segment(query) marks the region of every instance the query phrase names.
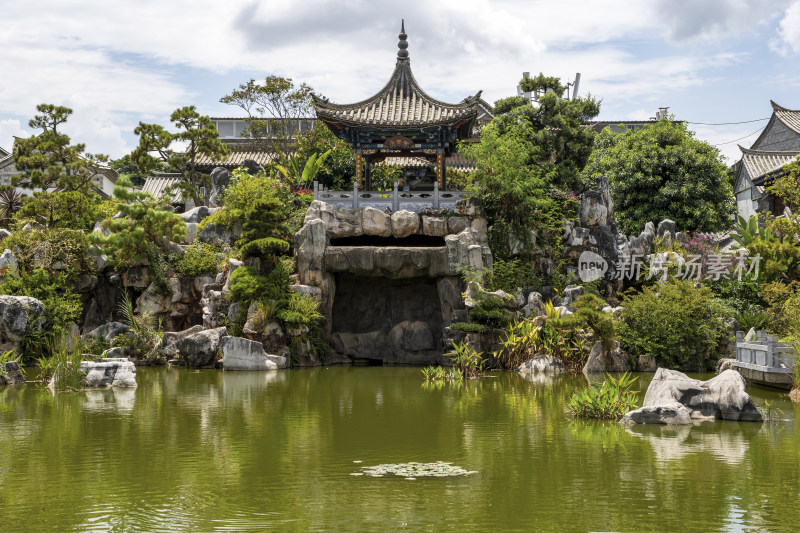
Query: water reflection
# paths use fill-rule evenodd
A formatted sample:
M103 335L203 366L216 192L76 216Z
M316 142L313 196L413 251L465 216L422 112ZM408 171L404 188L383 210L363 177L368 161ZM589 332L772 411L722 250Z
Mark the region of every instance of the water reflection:
M665 464L684 460L689 454L704 453L732 465L738 465L746 459L750 442L761 430L761 423L721 421L719 422L708 422L697 425L680 426L660 425L638 425L626 428L627 432L649 442L659 462Z
M113 411L121 413L129 413L133 411L135 403L136 393L136 388L105 388L103 389L89 389L78 393L82 399L81 407L88 411Z

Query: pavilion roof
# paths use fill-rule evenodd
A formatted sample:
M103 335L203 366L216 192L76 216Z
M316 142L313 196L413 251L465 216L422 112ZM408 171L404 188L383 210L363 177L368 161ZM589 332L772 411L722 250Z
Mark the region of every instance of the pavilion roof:
M387 84L375 95L362 101L351 104L334 104L326 99L315 95L314 100L318 117L324 121L338 122L357 125L371 125L405 127L450 124L472 119L477 116L481 92L466 98L459 103L446 103L429 96L419 85L412 72L407 50L407 43L403 25L400 35L398 56L394 71Z

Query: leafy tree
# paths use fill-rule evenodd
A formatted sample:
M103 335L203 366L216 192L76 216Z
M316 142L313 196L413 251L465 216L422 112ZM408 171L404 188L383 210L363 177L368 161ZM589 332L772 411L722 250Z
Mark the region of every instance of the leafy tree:
M696 139L683 123L675 123L669 120L661 120L652 126L638 130L614 133L607 127L598 138L595 149L584 172L587 177L605 175L609 178L616 217L623 231L630 234L640 232L647 222L657 222L666 218L674 220L679 230L693 230L718 231L730 227L731 217L735 210L734 198L728 170L718 150L706 142Z
M122 158L110 161L109 166L116 170L120 176L126 177L132 182L134 186L141 187L144 183L149 174L141 172L135 161L131 158L131 154L125 154ZM177 173L178 169L171 167L161 160L158 165L151 170L167 173L170 172Z
M295 157L301 161L307 161L312 155L330 152L316 175L316 180L329 188L346 190L352 187L352 180L355 175L355 153L348 144L334 135L324 123L316 121L313 128L302 133L298 136Z
M229 151L219 138L218 132L208 117L200 115L194 106L180 108L173 112L170 118L174 126L181 131L172 134L160 125L140 123L134 131L139 137L139 146L130 154L130 158L137 166L140 172L145 173L158 169L162 169L165 164L182 174L182 180L179 187L184 199L192 199L195 205L203 205L205 199L200 196L200 187L210 188L210 176L197 170L196 163L198 156L203 155L213 158L222 158L228 155ZM176 151L172 147L175 142L186 145L185 151Z
M620 339L623 349L632 356L653 355L660 366L702 371L714 360L717 347L726 334L721 318L722 308L714 301L712 290L706 286L697 287L689 280L671 280L661 285L644 287L640 293L632 292L627 293L623 302L624 309L620 327Z
M540 167L548 183L566 191L581 191L584 187L580 173L588 161L591 153L595 135L594 131L585 127L585 123L599 114L600 103L592 97L568 99L561 97L567 88L559 79L541 74L533 78L525 77L519 83L523 90L541 94L536 108L523 97L516 96L499 100L495 103L496 123L502 132L527 119L526 137L537 149L530 153L526 164Z
M92 187L92 179L99 171L99 167L109 159L106 155L85 153L85 144L72 145L70 137L58 129L66 123L73 110L66 107L49 104L41 104L37 106L38 115L28 122L31 129L41 129L41 133L26 139L16 138L13 151L16 168L22 173L12 178L12 185L33 189L42 189L56 188L66 191L75 191L88 192Z
M225 203L223 208L204 220L202 224L216 223L232 229L240 224L244 231L235 244L240 248L243 257L260 257L268 260L288 251L290 247L289 238L290 231L288 222L291 216L292 203L291 199L294 195L287 184L271 177L262 172L251 175L241 167L234 171L233 179L225 192Z
M219 102L240 107L248 114L248 127L243 134L250 138L254 149L277 154L279 163L286 165L293 152L293 139L299 132L299 119L313 117L312 88L303 82L296 87L291 78L285 78L277 76L268 76L262 83L252 79L235 89L229 94L221 98Z
M146 260L152 264L162 263L165 254L169 252L169 243L182 241L186 234L185 222L177 215L146 193L132 189L130 181L121 177L114 190L115 197L122 202L119 207L122 216L117 218L108 218L103 223L103 228L111 232L106 236L96 232L89 235L90 241L96 243L109 258L109 264L125 268L140 264Z
M105 214L104 209L105 202L96 195L88 196L82 192L72 191L70 192L35 192L32 197L26 197L21 208L17 211L14 217L20 224L28 220L54 228L91 229L97 221L103 218Z
M800 158L782 167L784 172L776 179L772 183L768 190L777 197L782 200L785 206L790 208L793 213L800 213Z

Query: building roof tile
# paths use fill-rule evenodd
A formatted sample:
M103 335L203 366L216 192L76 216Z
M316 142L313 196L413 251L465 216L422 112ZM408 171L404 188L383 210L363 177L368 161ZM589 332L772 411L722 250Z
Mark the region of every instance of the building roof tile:
M739 147L742 152L742 162L749 175L754 184L757 180L761 180L768 175L781 170L783 166L795 160L800 153L796 151L765 151L748 149L740 146Z

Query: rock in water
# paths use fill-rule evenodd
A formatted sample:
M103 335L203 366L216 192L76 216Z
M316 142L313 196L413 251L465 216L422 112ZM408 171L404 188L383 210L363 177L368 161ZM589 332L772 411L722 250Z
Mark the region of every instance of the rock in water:
M544 374L552 374L566 372L566 368L560 360L549 355L544 354L540 354L526 361L519 366L517 371L524 374L526 373L535 374L539 373Z
M602 341L597 341L592 348L586 363L583 368L584 373L623 372L628 372L632 370L629 358L627 354L621 350L619 341L614 341L612 348L606 351L603 345Z
M214 366L217 356L217 352L221 338L227 336L227 331L225 327L220 327L214 329L204 330L187 336L179 340L177 344L178 352L188 368L209 368Z
M26 381L23 373L16 361L9 361L5 363L2 373L0 371L0 384L12 385L24 383Z
M267 357L263 349L262 343L239 337L229 337L223 338L220 342L220 348L223 355L223 368L227 371L246 371L253 370L257 371L274 370L279 369L278 365Z
M712 419L762 422L762 416L746 391L746 382L740 374L733 370L725 370L717 376L705 382L690 378L681 372L659 368L647 390L642 407L626 414L620 422L625 425L640 423L689 424L695 421L714 420ZM683 407L689 414L688 419L684 410L678 407Z
M132 388L137 386L136 377L136 369L134 363L126 359L117 358L113 359L109 358L97 362L91 361L85 361L81 362L81 371L85 373L85 382L88 387L117 387Z

